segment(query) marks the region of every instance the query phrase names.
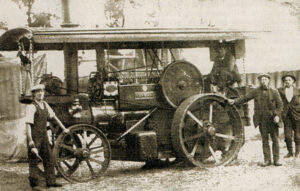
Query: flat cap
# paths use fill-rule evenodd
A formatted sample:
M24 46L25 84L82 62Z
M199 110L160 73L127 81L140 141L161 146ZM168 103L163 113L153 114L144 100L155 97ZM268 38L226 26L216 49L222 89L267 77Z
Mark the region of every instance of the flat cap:
M45 88L46 87L42 84L37 84L39 85L36 85L31 88L31 92L33 92L39 90L44 90Z
M261 75L260 73L258 77L256 77L260 80L262 77L266 77L270 79L271 79L271 76L270 75L266 73L262 73Z

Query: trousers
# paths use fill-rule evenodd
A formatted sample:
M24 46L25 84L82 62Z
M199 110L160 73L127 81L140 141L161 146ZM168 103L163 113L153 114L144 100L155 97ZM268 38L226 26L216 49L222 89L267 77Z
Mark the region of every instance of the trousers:
M289 112L288 111L287 115L283 121L284 123L284 130L285 140L287 147L288 151L292 153L293 148L292 146L293 140L294 140L296 147L300 147L300 121L295 120L291 113Z
M54 157L53 157L49 141L48 140L47 134L43 135L42 134L39 138L35 138L34 143L35 141L35 145L39 152L39 154L43 160L44 173L46 181L46 184L54 184L56 180L55 174L55 170ZM29 178L30 186L33 187L37 186L39 184L40 174L40 170L38 166L39 159L32 153L30 148L28 148L29 172Z
M269 143L269 136L271 137L272 141L272 148L273 160L275 163L279 161L279 143L278 138L279 132L277 124L274 123L270 121L266 123L264 123L259 125L259 128L262 140L262 146L264 157L265 162L271 162L271 155Z

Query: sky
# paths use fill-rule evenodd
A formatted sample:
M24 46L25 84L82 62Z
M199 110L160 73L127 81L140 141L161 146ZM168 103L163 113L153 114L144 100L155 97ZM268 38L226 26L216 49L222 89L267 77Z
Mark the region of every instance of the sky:
M246 40L246 56L244 63L238 62L239 71L244 71L244 64L246 72L268 72L300 69L300 42L299 20L293 16L288 8L278 3L271 2L267 0L162 0L136 0L138 6L134 9L128 0L124 5L125 23L125 28L135 28L152 27L151 23L145 23L145 20L156 21L157 27L193 27L206 26L209 24L214 25L219 28L230 28L243 30L260 31L269 31L255 36L256 39ZM93 28L97 25L101 28L105 27L104 4L104 0L70 0L71 14L71 21L78 24L86 28ZM7 21L9 28L20 26L24 26L26 22L25 9L19 9L17 5L8 0L0 0L1 5L0 10L0 17L2 21ZM49 12L61 17L61 9L60 4L61 0L36 0L33 9L34 12ZM195 50L185 53L184 57L189 61L193 63L198 63L202 58L204 62L209 62L205 56ZM63 54L57 57L54 52L48 55L49 71L57 72L56 67L58 58L63 64ZM54 27L59 27L62 21L60 19L51 21ZM201 65L204 74L210 71L211 66ZM93 54L86 54L85 57L94 56ZM63 75L60 69L59 76Z

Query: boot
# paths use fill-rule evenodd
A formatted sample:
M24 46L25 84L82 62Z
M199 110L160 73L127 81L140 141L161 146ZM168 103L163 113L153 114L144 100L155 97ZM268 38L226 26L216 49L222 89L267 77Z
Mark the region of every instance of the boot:
M46 187L49 187L47 188L52 187L62 187L62 184L56 183L52 183L54 184L46 184Z
M290 141L286 141L287 148L288 152L288 154L283 157L285 158L289 158L293 156L293 147L291 142Z
M271 165L271 161L266 161L263 163L259 164L259 166L264 167L270 166Z
M38 179L37 178L29 177L28 176L29 183L32 188L38 186Z
M288 154L283 157L285 158L289 158L293 156L293 153L292 152L288 152Z
M32 191L44 191L45 189L39 186L34 186L36 187L32 187Z
M282 166L282 164L278 162L280 161L278 160L274 160L274 164L273 162L274 166Z
M296 149L295 156L296 158L299 157L300 149L300 145L296 145Z
M42 191L46 189L41 188L43 187L38 186L38 179L37 178L29 177L28 176L30 187L31 185L32 191Z

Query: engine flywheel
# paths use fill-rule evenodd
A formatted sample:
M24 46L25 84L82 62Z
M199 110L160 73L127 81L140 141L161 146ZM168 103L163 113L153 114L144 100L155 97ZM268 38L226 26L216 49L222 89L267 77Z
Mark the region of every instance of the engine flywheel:
M196 66L186 61L174 61L166 67L162 75L160 82L162 89L163 94L167 101L172 107L176 108L182 101L191 96L201 93L203 90L204 85L203 84L203 78L200 72Z

